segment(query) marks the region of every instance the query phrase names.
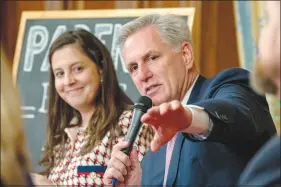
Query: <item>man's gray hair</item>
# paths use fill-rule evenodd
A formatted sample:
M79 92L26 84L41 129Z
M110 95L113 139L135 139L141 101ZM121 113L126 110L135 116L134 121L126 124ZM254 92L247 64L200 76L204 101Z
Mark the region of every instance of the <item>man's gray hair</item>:
M165 43L176 49L174 50L179 50L180 46L183 42L187 42L191 44L191 33L186 21L182 18L179 16L172 14L151 14L143 16L142 16L122 26L122 27L119 32L118 45L119 43L121 50L122 55L125 42L128 37L136 32L141 29L148 26L156 26L159 30L164 43Z

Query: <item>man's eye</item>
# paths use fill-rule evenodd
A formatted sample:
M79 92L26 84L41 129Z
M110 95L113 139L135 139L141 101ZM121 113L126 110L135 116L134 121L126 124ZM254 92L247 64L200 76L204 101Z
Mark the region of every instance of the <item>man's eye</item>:
M148 58L150 62L151 61L158 59L157 58L159 57L157 56L151 56Z
M130 72L133 72L137 70L138 66L137 65L133 65L132 67L131 65Z

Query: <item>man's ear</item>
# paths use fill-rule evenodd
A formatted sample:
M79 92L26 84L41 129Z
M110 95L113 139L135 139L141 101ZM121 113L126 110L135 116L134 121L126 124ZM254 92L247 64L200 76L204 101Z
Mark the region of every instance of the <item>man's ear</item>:
M187 69L191 69L194 65L194 56L193 49L190 43L186 42L183 42L181 45L182 56L185 64L187 68Z

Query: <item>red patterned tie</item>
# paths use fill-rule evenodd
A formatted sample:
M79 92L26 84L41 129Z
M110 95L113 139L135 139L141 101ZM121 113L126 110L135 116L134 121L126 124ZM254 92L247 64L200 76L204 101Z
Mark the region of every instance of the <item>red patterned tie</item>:
M166 186L167 179L169 167L170 163L173 150L175 144L176 138L177 135L176 135L168 142L167 147L166 154L166 158L165 171L163 186Z

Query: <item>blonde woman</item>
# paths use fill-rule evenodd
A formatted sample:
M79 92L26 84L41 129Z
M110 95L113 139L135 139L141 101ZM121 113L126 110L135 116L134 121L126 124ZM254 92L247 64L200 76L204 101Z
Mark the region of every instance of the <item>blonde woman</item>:
M21 185L28 186L33 186L29 177L28 172L30 171L29 160L28 155L26 151L25 140L23 132L22 122L20 118L20 106L17 93L17 90L13 87L11 73L8 68L4 61L1 48L1 106L1 186Z

